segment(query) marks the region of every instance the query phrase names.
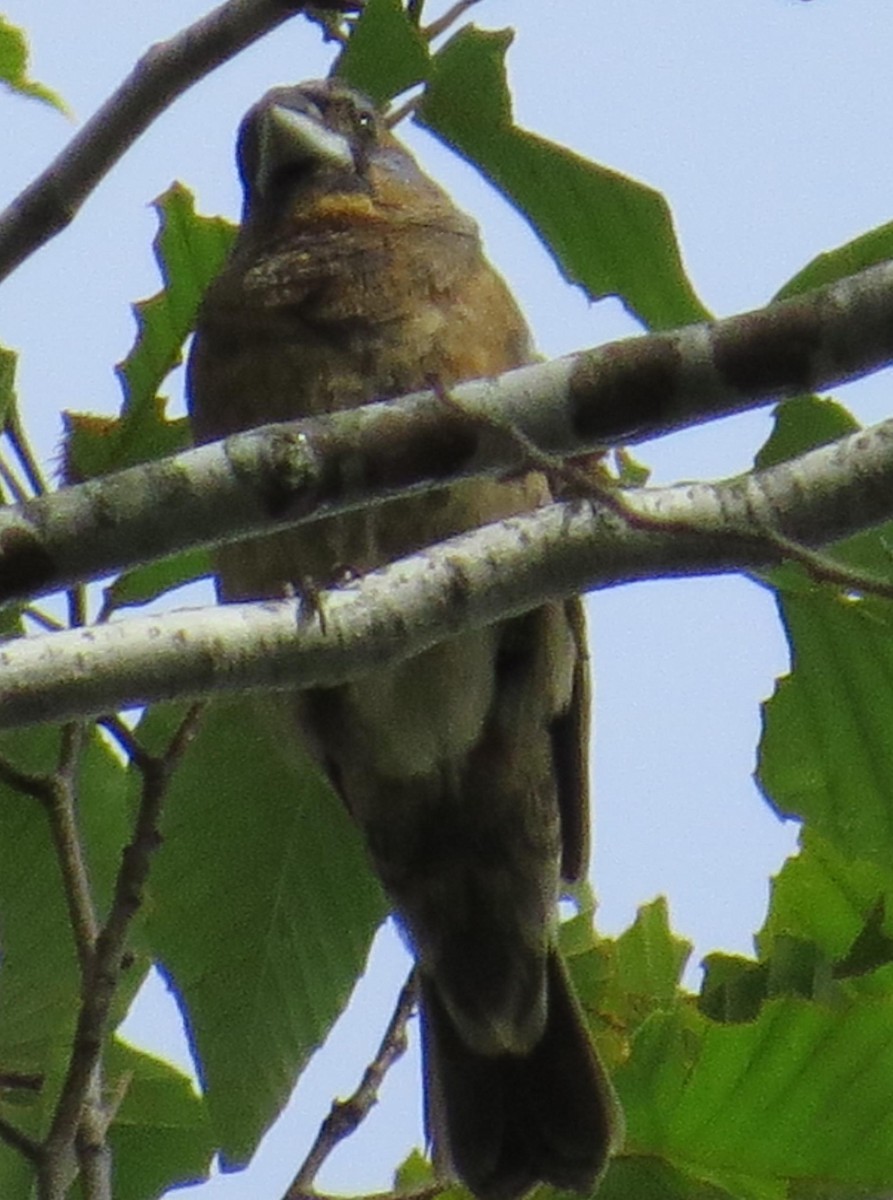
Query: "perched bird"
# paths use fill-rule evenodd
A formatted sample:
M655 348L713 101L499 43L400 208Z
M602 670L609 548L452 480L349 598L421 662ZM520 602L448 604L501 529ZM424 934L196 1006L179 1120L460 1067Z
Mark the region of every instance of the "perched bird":
M579 602L552 602L521 616L460 636L406 661L339 687L298 692L286 699L289 717L351 812L418 962L426 1085L426 1123L436 1156L482 1200L513 1200L541 1181L584 1192L595 1187L617 1134L614 1096L591 1043L556 948L556 906L563 880L576 880L587 867L587 667ZM248 112L238 134L238 161L245 195L242 227L231 257L203 300L189 366L190 417L201 442L259 424L348 408L420 388L433 377L445 385L514 368L532 359L530 335L510 292L483 255L477 228L419 168L368 100L338 80L274 88ZM282 595L291 581L331 584L346 567L363 572L466 529L536 507L551 498L544 476L531 472L509 479L468 482L219 550L218 573L223 596L232 599Z

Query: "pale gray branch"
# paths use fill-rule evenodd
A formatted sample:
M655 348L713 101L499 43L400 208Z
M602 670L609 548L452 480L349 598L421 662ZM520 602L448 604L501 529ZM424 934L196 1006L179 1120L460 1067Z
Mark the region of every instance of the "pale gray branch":
M452 388L449 405L431 391L288 425L272 426L0 511L0 601L38 595L171 554L186 547L231 540L468 477L516 469L525 457L516 431L548 453L568 456L669 431L812 388L831 387L893 361L893 264L882 264L796 299L708 325L627 340Z
M558 504L457 537L321 595L313 607L295 599L180 612L11 641L0 647L0 728L95 714L138 703L225 692L331 685L416 653L461 631L528 609L545 600L637 579L713 573L753 568L778 561L784 553L767 530L816 546L893 516L893 420L763 472L718 484L701 483L623 493L631 518L585 501Z

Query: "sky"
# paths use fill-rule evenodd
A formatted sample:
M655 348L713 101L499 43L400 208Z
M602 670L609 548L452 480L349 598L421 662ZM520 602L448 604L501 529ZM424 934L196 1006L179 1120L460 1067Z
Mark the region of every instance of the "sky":
M671 204L687 268L704 302L720 316L759 306L813 256L893 217L889 151L893 118L893 7L888 0L586 0L484 0L471 15L483 27L517 29L508 66L519 123L663 191ZM632 921L637 905L666 894L675 930L695 943L688 981L697 987L700 957L715 949L748 954L765 910L769 879L796 845L796 827L775 817L751 780L762 703L789 663L772 596L752 580L730 578L640 583L598 593L588 599L597 698L594 739L595 849L593 872L600 930L617 934ZM232 158L234 131L244 111L271 85L325 75L332 54L314 30L296 19L178 99L101 184L72 227L23 265L0 291L0 342L22 352L18 389L26 420L47 463L52 465L60 437L59 408L114 413L120 398L112 367L128 350L135 332L129 305L160 286L149 247L156 226L149 202L177 178L196 189L200 211L238 216L240 197ZM5 0L5 14L32 34L32 75L61 92L79 121L91 115L151 43L168 36L210 7L208 0L161 0L125 7L114 0ZM638 331L616 301L593 305L565 283L529 228L473 171L422 131L403 131L426 168L482 226L488 251L519 297L544 355L558 355ZM327 1048L314 1059L291 1105L246 1173L215 1179L196 1194L206 1200L249 1200L280 1196L335 1094L352 1090L381 1033L406 966L391 930L381 935L354 1005ZM418 1061L413 1053L387 1079L380 1107L320 1176L320 1187L349 1191L388 1187L392 1167L418 1139ZM652 468L654 482L723 477L746 470L770 427L770 414L745 414L640 446L635 453ZM75 125L43 106L0 95L0 202L6 203L64 146ZM172 1007L157 983L138 1002L126 1030L131 1039L183 1062L184 1048ZM889 415L888 376L882 375L837 393L867 423ZM182 405L177 377L170 387L174 412Z

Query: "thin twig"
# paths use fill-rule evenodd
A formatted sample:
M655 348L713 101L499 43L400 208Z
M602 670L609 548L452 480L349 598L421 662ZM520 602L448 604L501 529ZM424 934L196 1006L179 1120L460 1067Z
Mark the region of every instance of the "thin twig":
M411 115L419 106L423 97L420 94L407 100L398 108L387 114L385 122L389 130L394 128L407 117Z
M34 495L44 495L49 489L41 468L22 424L16 408L12 407L7 417L4 431Z
M154 119L193 83L302 9L301 0L229 0L168 40L149 48L130 74L43 173L17 197L0 218L0 280L6 277L27 257L71 222L86 198L112 166ZM345 0L317 1L317 6L342 10L354 7Z
M440 17L422 29L423 36L429 41L439 36L447 30L470 9L476 5L481 0L456 0L458 1Z
M108 1127L114 1121L128 1093L134 1078L134 1070L129 1070L122 1073L115 1083L105 1104L105 1114Z
M176 767L197 733L201 718L206 706L205 702L201 701L191 705L170 741L164 755L164 764L168 776Z
M63 1158L75 1142L101 1053L109 1014L123 966L125 945L130 926L140 906L152 855L160 842L159 825L163 803L170 777L196 730L201 706L193 705L179 725L162 757L144 755L140 767L143 778L142 793L132 840L124 849L108 918L97 936L88 978L85 983L68 1067L45 1146L46 1156Z
M306 19L320 28L325 42L335 42L342 46L347 44L349 37L340 26L340 18L325 10L325 6L312 3L307 3L304 8L304 14ZM359 2L357 8L362 7Z
M84 744L85 729L83 725L78 723L70 723L63 728L60 743L57 759L56 774L64 780L73 794L76 786L77 773Z
M117 1081L107 1101L103 1102L100 1086L92 1085L84 1107L76 1142L77 1156L85 1193L92 1200L112 1200L112 1157L107 1134L118 1113L132 1082L134 1072L126 1071Z
M12 1071L0 1069L0 1090L5 1089L13 1091L18 1090L33 1092L39 1092L43 1085L44 1077L41 1073Z
M437 375L429 375L427 381L438 401L472 421L506 437L521 451L525 460L524 468L537 470L547 477L551 483L560 482L565 490L576 498L585 498L603 504L623 519L631 523L641 522L646 528L649 519L633 511L625 504L620 491L606 481L602 481L580 465L581 460L567 459L543 449L518 426L509 419L472 411L447 389ZM601 460L601 454L585 455L586 460Z
M813 550L799 542L789 538L770 526L758 524L758 535L763 537L769 545L780 551L786 558L799 564L815 582L831 584L851 592L876 596L886 599L893 599L893 581L885 579L874 574L847 567L829 556Z
M81 628L87 623L87 616L86 589L81 583L67 590L66 595L66 600L69 628Z
M0 757L0 783L4 784L13 790L29 796L45 804L49 801L51 790L51 777L44 775L34 774L20 770L5 758Z
M0 1141L11 1147L30 1161L36 1163L40 1161L42 1156L42 1148L38 1143L0 1116Z
M58 632L68 627L67 625L56 618L31 605L22 609L22 615L32 620L36 624L47 631L52 632Z
M127 758L132 764L142 771L146 770L151 757L145 750L132 731L117 714L107 714L97 719L97 724L103 728L114 740Z
M282 1200L300 1200L313 1194L313 1181L327 1158L339 1143L354 1132L375 1104L385 1075L405 1051L407 1046L406 1027L415 1005L417 994L416 972L413 968L401 991L394 1010L374 1059L365 1070L359 1088L345 1101L334 1101L305 1159Z
M53 843L62 878L62 882L83 982L87 981L91 970L98 929L98 923L90 889L89 876L76 815L78 782L77 777L84 737L84 726L73 723L63 727L56 773L50 779L49 793L45 805Z
M112 1157L107 1138L109 1123L102 1101L102 1063L101 1056L96 1065L85 1097L77 1132L75 1146L78 1165L84 1194L91 1200L112 1200Z
M29 498L28 493L19 480L10 466L2 456L0 456L0 480L6 487L11 501L23 505Z

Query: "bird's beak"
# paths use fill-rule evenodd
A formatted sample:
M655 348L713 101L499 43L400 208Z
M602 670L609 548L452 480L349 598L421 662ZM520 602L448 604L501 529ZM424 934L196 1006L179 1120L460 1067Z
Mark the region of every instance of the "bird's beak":
M268 191L269 184L284 165L305 166L310 169L354 169L354 161L351 145L346 137L326 128L317 117L275 103L264 114L260 129L259 162L255 185L262 194Z

